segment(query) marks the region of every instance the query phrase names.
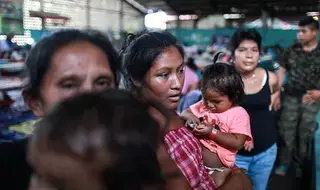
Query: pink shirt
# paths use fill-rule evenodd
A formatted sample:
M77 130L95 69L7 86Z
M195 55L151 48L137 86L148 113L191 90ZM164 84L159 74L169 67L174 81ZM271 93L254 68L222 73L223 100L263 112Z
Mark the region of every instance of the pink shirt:
M221 132L228 133L233 133L242 134L248 136L248 141L251 141L252 139L250 124L250 119L248 114L245 109L239 106L231 108L223 113L212 113L208 110L206 108L202 100L194 105L190 106L192 112L197 118L202 117L206 115L208 118L209 122L216 121L220 128ZM235 158L237 150L228 149L221 146L213 140L204 138L200 140L201 144L211 151L217 154L222 163L227 167L233 167L235 162Z
M182 94L186 94L190 91L190 87L194 84L198 84L199 83L199 79L196 73L197 72L195 72L187 66L186 66L185 70L185 74L184 85L182 90Z

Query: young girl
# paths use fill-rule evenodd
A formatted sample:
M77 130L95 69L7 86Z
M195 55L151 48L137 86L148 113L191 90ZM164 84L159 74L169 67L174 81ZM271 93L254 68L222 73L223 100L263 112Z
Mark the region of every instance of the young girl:
M253 148L249 116L243 107L238 106L244 94L243 83L240 75L233 66L223 63L215 63L204 69L201 84L202 97L201 101L193 105L182 113L182 118L186 120L186 125L193 131L194 135L198 137L203 147L203 151L204 163L208 169L216 184L216 187L220 187L224 182L235 162L235 158L237 151L243 148L244 146L249 149Z

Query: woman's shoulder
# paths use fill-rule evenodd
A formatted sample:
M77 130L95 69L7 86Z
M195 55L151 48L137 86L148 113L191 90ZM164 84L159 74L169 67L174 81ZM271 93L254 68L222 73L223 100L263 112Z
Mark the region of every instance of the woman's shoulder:
M273 72L263 68L257 68L256 70L256 74L259 75L257 76L263 80L263 79L267 73L268 76L269 84L270 87L272 87L278 84L278 80L277 75Z
M269 75L269 79L271 77L276 77L276 74L275 73L264 68L258 67L256 69L256 74L260 76L263 76L267 74Z
M255 74L262 77L266 74L267 70L265 68L257 67L255 70Z

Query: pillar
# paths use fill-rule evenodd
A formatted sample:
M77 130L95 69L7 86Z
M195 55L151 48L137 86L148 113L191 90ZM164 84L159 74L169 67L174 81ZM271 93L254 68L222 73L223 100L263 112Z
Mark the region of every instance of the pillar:
M91 16L90 11L91 13L91 8L90 4L91 0L87 0L86 3L86 25L87 29L90 29L91 27Z

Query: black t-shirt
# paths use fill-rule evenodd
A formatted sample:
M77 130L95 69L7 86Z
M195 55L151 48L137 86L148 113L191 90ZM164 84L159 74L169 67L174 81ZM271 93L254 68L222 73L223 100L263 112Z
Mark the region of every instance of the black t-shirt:
M245 95L245 97L241 105L248 113L250 117L250 121L251 129L254 145L254 149L250 152L243 149L237 153L244 156L253 156L265 151L273 145L277 140L277 134L275 120L275 116L273 111L271 111L269 107L271 103L271 94L269 84L269 76L267 70L267 78L266 82L263 87L258 93L254 94Z

